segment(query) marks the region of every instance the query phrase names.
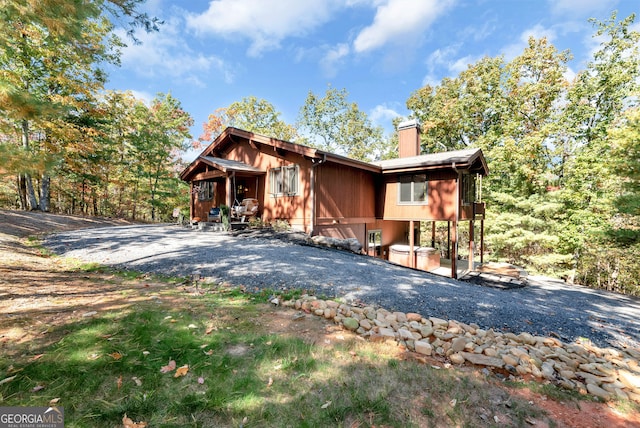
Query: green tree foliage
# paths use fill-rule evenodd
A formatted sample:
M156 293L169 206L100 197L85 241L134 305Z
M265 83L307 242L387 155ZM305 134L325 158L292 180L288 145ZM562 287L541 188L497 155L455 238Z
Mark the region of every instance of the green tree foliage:
M189 129L193 122L191 116L183 110L178 100L168 94L158 94L149 106L137 99L129 92L110 91L105 93L92 114L78 119L78 137L84 145L73 145L74 150L66 150L64 158L57 173L60 179L54 188L54 208L59 211L79 212L96 215L106 215L154 221L169 219L173 208L188 205L187 186L178 179L178 173L183 167L179 161L179 152L185 150L190 138Z
M130 16L132 28L140 25L152 30L158 22L136 11L139 0L81 1L46 0L30 1L2 0L0 6L0 106L1 111L0 130L4 137L2 143L21 147L23 154L7 149L3 151L14 154L10 162L17 176L17 186L22 208L49 210L50 167L65 149L60 146L66 141L66 132L75 126L59 119L66 118L72 122L86 111L94 94L101 89L105 79L104 73L97 66L100 62L118 62L118 48L122 43L110 32L112 25L108 17ZM37 193L33 177L39 184Z
M310 91L299 113L298 126L303 135L301 142L323 150L339 154L360 160L371 161L384 157L389 148L389 143L384 140L382 128L371 123L366 114L359 109L356 103L349 103L346 89L339 90L329 87L322 98Z
M634 15L619 21L614 13L606 22L593 21L596 37L601 43L588 65L572 82L565 79L570 52L560 52L545 39L531 39L521 55L508 62L501 57L482 59L454 78L446 78L436 87L426 86L415 91L407 101L407 106L423 125L422 150L427 152L471 146L483 148L491 173L484 183L484 194L488 203L487 242L491 258L521 264L533 271L569 277L586 284L640 295L640 269L631 261L640 251L638 244L638 172L637 115L635 108L640 80L640 34L632 29Z
M241 101L234 102L227 107L218 109L208 117L207 122L203 124L203 134L199 137L197 145L210 142L223 132L228 127L233 127L287 141L291 141L297 139L297 133L296 128L280 119L281 113L277 111L273 105L264 99L259 99L254 96L244 97Z

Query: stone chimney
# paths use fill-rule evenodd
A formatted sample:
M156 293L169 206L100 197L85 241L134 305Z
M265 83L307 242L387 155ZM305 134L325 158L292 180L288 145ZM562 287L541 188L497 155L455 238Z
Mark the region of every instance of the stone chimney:
M399 156L400 158L420 155L421 150L420 139L420 125L417 119L414 119L402 122L398 125L399 145Z

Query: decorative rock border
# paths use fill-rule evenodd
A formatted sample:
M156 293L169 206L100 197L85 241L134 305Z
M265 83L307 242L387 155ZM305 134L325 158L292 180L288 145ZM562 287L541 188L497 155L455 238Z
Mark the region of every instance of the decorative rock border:
M611 348L598 348L587 339L567 344L550 337L534 336L528 333L503 333L482 329L477 325L432 317L426 318L416 313L391 312L381 308L352 306L329 300L325 301L309 295L304 295L298 299L281 302L273 298L272 303L304 311L328 319L374 342L383 341L395 341L403 343L409 350L428 356L435 355L447 358L451 363L460 365L467 363L487 367L517 376L531 376L540 380L548 381L562 387L608 400L616 397L640 402L640 350L628 348L623 350Z

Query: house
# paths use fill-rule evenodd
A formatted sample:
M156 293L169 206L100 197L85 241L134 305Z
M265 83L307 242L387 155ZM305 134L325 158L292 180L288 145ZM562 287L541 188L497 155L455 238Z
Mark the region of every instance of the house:
M480 220L480 240L483 245L484 219L484 204L480 200L481 177L489 173L481 149L472 149L420 155L420 129L417 121L407 121L399 125L399 158L371 163L356 160L328 152L230 127L221 133L179 176L191 185L190 214L192 221L206 221L210 207L235 206L245 198L256 198L259 204L258 214L266 223L284 219L293 227L309 234L343 238L357 238L369 255L382 258L411 267L431 270L436 260L439 267L439 253L434 257L435 250L419 246L421 222L430 222L432 226L432 242L435 238L435 222L448 222L450 239L446 253L451 261L451 277L457 277L459 224L468 222L470 236L469 248L474 249L475 221ZM473 269L473 250L467 264Z

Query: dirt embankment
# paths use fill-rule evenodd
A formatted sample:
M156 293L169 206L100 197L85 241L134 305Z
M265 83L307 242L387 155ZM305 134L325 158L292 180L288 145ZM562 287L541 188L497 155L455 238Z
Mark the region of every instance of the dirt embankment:
M35 211L30 212L24 211L0 210L0 235L7 235L17 238L58 231L72 230L84 228L133 224L127 220L96 217L89 217L65 215L60 215Z

